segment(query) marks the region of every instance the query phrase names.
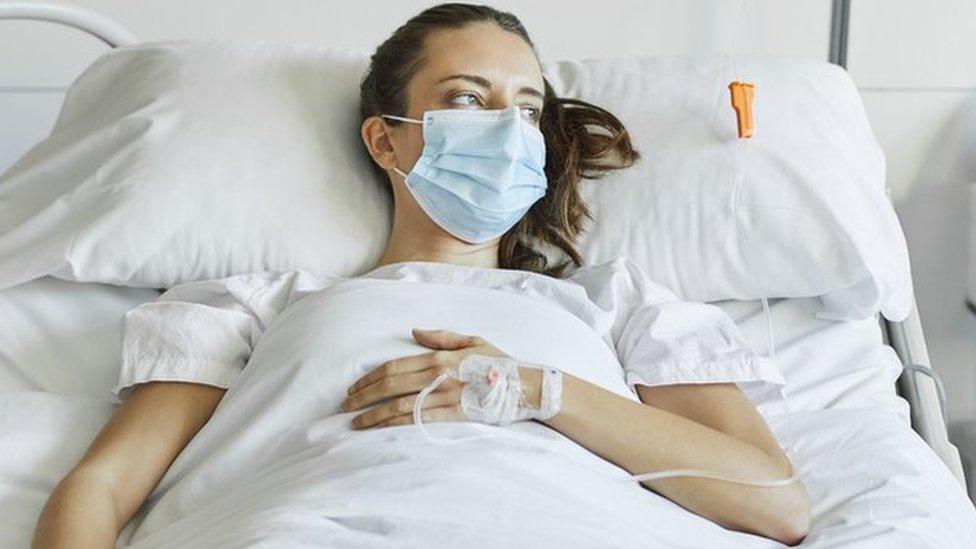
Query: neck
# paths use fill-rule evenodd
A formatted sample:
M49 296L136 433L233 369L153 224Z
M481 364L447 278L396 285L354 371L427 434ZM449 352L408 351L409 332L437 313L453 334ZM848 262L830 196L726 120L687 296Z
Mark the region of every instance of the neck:
M396 207L392 230L386 246L376 266L407 261L423 261L492 268L498 268L498 254L499 238L480 244L470 244L459 240L442 229L426 217L409 216Z

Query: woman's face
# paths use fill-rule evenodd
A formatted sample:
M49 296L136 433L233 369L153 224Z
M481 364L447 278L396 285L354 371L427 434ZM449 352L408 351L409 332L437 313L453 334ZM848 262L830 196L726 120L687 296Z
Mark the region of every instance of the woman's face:
M471 24L462 28L438 31L429 34L425 42L425 60L409 84L407 91L408 103L406 117L422 119L424 111L444 109L502 109L517 105L526 119L538 127L543 105L543 79L538 61L529 45L520 37L493 24ZM420 155L423 147L422 126L415 124L402 124L391 132L399 168L407 173Z
M409 83L406 91L407 109L403 116L421 120L425 111L447 109L502 109L517 106L528 121L537 126L542 112L544 87L540 66L531 47L520 37L489 23L476 23L461 28L434 31L426 36L421 67ZM395 166L407 174L421 155L423 147L423 128L420 124L401 123L395 126L380 117L372 117L363 124L363 138L375 161L390 174L397 206L408 218L421 219L426 217L409 192L404 190L403 178L391 171Z

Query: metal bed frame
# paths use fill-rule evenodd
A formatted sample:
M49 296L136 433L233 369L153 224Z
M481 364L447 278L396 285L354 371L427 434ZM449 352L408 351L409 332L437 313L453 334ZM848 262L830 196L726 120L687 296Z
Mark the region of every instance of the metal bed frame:
M903 364L904 369L897 383L898 392L910 405L912 427L932 448L966 490L966 480L958 449L949 441L947 426L948 419L946 395L941 379L932 367L914 295L910 316L901 322L891 322L878 315L886 343L893 347ZM828 61L847 69L851 0L832 0Z
M909 403L912 427L928 444L965 488L966 484L962 463L957 449L948 439L945 392L940 379L932 367L914 297L910 317L901 322L891 322L878 315L885 343L891 345L905 367L897 383L897 392ZM138 39L121 25L111 19L85 9L65 4L24 2L7 2L0 5L0 20L11 19L42 20L69 26L90 34L113 48L138 43ZM850 12L850 0L833 0L832 6L829 61L846 68Z

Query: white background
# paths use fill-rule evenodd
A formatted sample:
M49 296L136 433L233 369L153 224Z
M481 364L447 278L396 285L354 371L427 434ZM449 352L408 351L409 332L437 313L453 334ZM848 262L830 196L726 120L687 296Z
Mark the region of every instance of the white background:
M933 362L949 389L950 416L953 420L976 419L976 317L964 308L968 213L966 187L976 179L976 0L853 0L848 66L861 92L876 135L887 155L889 180L912 254L917 296ZM659 53L756 53L827 58L831 0L537 0L486 2L518 14L530 32L544 60ZM435 2L400 0L81 0L73 2L112 17L144 41L190 38L264 39L372 49L410 15ZM97 40L70 29L41 23L0 21L0 171L7 167L30 146L46 135L61 103L64 87L105 49Z

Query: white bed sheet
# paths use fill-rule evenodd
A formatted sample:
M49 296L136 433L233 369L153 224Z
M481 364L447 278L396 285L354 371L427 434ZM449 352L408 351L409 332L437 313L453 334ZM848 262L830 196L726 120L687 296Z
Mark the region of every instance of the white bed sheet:
M814 521L803 547L976 547L976 512L950 473L919 437L888 411L838 409L800 412L794 415L795 462L812 497ZM203 521L188 521L163 537L181 547L216 546L220 534L276 546L300 542L298 537L304 530L306 539L335 540L336 546L381 547L395 544L396 535L383 529L397 524L396 511L432 495L428 486L401 486L394 502L365 516L343 511L362 504L371 494L384 492L381 484L371 491L365 476L355 476L355 467L369 461L365 455L330 461L337 457L311 453L291 461L287 468L269 473L267 479L244 484L219 500L222 511L233 500L239 505L231 516ZM112 404L94 399L21 391L0 394L0 446L5 457L0 465L0 547L28 547L35 522L51 489L78 459L111 412ZM684 543L687 547L784 547L779 544L757 536L721 531L713 524L676 508L672 503L649 492L647 504L636 517L635 510L614 505L615 500L573 501L595 517L591 526L575 525L576 544L600 546L608 539L598 531L600 524L613 524L622 537L611 538L616 542L644 533L637 546L650 547L665 541ZM297 512L298 507L282 503L298 496L322 510L313 518ZM453 489L436 492L441 509L465 505ZM408 461L385 464L384 483L412 463ZM419 537L438 521L397 526ZM781 416L769 419L777 437L786 438L787 424ZM279 503L262 511L252 505L258 500ZM619 523L622 515L643 526L625 528ZM556 498L563 478L549 478Z
M897 394L895 384L902 371L902 364L893 348L885 344L880 324L876 318L839 322L817 319L814 314L820 307L817 298L769 299L775 362L787 380L786 397L791 410L868 409L893 411L910 427L909 404ZM767 354L766 322L760 301L730 301L714 302L735 320L759 354Z
M123 316L126 311L159 295L157 290L118 287L104 284L71 282L49 277L43 277L20 285L0 291L0 391L25 390L44 391L67 395L82 396L118 402L109 389L117 380L119 367Z
M861 546L976 547L976 512L951 474L908 425L907 404L894 393L893 382L900 367L891 349L881 345L880 329L874 320L839 323L816 320L816 300L772 300L777 362L787 378L795 449L793 456L814 501L814 523L804 547ZM0 514L0 547L27 547L36 519L51 489L79 458L114 408L109 388L117 376L121 316L127 309L156 296L155 292L43 279L0 292L3 332L0 341L0 460L0 508L11 511ZM409 501L425 497L420 486L406 489L395 505L370 516L328 519L328 511L313 520L282 507L261 512L246 509L205 526L212 530L258 536L295 535L302 531L365 546L390 544L396 540L394 533L382 534L383 524L396 526L385 518ZM715 526L648 492L651 514L634 517L648 528L622 527L620 536L641 535L645 547L657 540L681 541L697 547L696 540L722 539L725 546L778 547L776 543L755 536L716 530ZM343 494L347 502L371 493L366 484L345 485L343 475L310 483L305 475L325 465L323 456L308 455L286 470L302 489L302 497L321 498L322 510L335 503L334 495ZM762 353L765 347L764 321L758 302L720 302ZM574 528L576 542L602 540L597 522ZM766 417L782 442L789 443L789 423L782 417ZM587 511L626 516L634 509L618 508L603 500ZM420 536L438 521L400 524L391 531L411 531ZM192 534L198 525L187 524L177 530L201 542L218 540ZM276 488L274 500L290 497L287 481ZM244 486L231 499L246 502L253 487ZM665 535L659 527L662 522L671 525ZM252 530L263 523L264 535Z

